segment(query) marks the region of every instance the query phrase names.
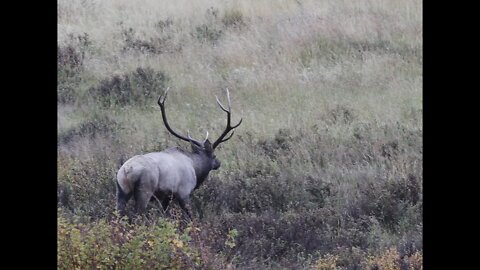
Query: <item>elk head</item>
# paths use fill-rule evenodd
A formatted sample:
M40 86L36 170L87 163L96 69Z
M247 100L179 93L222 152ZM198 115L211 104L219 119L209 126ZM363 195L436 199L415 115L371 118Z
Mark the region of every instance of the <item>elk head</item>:
M160 107L164 124L167 129L171 134L180 139L191 143L192 152L203 157L206 162L210 164L211 170L217 170L220 166L220 162L214 154L214 150L222 143L228 141L232 137L234 133L234 129L238 127L242 122L242 117L236 125L232 126L231 123L231 102L228 88L226 89L228 106L227 108L221 103L217 96L215 96L217 103L222 110L227 114L227 120L226 127L222 133L217 140L215 140L213 144L208 140L209 133L207 131L205 139L203 141L199 141L192 138L187 131L187 136L180 135L180 134L172 129L169 124L166 116L165 107L165 100L166 100L169 88L167 88L163 95L160 96L158 100L158 104ZM230 134L226 139L225 137L229 134Z

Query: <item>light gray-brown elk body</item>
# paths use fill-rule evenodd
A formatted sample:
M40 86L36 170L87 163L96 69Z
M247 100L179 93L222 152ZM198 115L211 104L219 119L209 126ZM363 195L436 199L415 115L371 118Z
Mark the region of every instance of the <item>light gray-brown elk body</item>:
M207 179L208 175L211 170L217 170L220 166L220 161L214 156L214 150L219 144L228 140L233 136L235 128L241 124L242 118L236 126L231 126L231 104L228 89L227 90L228 108L224 107L217 98L217 102L221 109L227 113L227 125L225 130L212 145L208 139L208 131L206 138L203 142L192 139L187 133L188 137L183 136L172 130L168 123L166 116L164 103L166 99L168 90L159 98L158 103L160 107L164 124L168 131L175 136L180 139L190 142L191 146L191 151L186 151L176 147L165 150L161 152L157 152L134 156L128 160L122 165L117 174L117 209L121 215L125 215L125 208L129 199L133 196L135 201L135 207L136 213L140 213L144 212L150 200L155 197L160 201L164 210L166 210L172 198L177 199L181 207L191 219L191 214L188 209L190 193ZM230 132L230 136L226 137Z

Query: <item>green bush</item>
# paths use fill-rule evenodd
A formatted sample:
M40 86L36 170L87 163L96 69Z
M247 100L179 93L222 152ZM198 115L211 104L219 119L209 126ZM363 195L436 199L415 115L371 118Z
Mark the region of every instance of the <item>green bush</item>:
M65 145L69 144L73 142L79 138L85 138L94 139L98 135L104 135L106 136L116 132L121 128L120 124L118 123L111 117L105 114L94 114L91 118L81 123L77 126L71 128L59 134L57 141L59 145Z
M84 62L90 49L91 43L92 43L88 34L84 33L83 35L76 35L70 34L67 45L57 46L57 99L60 104L72 103L76 100L77 96L76 90L82 80L81 75L84 70Z
M404 269L415 270L419 270L423 269L423 253L418 251L410 255L401 256L397 249L391 248L380 251L374 254L368 254L360 252L361 256L355 265L345 264L345 261L350 259L345 258L341 255L334 255L327 253L324 255L319 257L313 264L312 270L324 270L347 269L362 269L371 270L375 269L390 270L399 270Z
M206 42L213 43L213 44L217 42L223 34L223 30L220 29L213 25L204 24L197 26L195 29L195 37L201 42Z
M145 105L157 99L162 93L169 79L169 77L163 72L154 70L150 68L143 68L139 67L134 72L120 76L116 75L109 79L102 80L98 86L89 89L89 94L94 100L98 100L102 105L107 107L114 106L137 105Z
M198 228L190 226L181 233L177 227L172 221L160 219L152 225L130 224L124 219L115 219L108 221L103 219L88 223L72 223L59 216L57 221L58 225L57 236L57 251L58 269L202 269L204 262L201 256L201 250L192 243Z
M245 20L243 15L241 11L234 9L230 9L225 12L221 21L226 26L224 27L229 27L240 28L245 26Z
M115 168L112 168L111 160L103 156L103 160L87 161L79 161L68 163L63 163L61 168L58 171L59 178L58 182L59 186L59 201L64 202L68 202L68 212L72 212L81 217L85 217L91 220L111 216L115 210L115 177L116 173Z
M144 54L159 54L171 52L175 52L181 49L181 44L174 44L172 40L174 35L165 31L170 28L174 21L168 20L156 22L156 27L158 27L160 31L156 36L145 39L139 38L136 37L136 33L133 28L123 29L121 33L125 43L122 50L125 53L129 51L135 51L140 52Z

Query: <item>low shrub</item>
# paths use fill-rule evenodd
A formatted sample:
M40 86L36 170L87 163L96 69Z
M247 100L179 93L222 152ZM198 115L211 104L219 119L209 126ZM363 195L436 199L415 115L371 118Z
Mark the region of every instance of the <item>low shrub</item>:
M397 249L394 246L374 253L369 255L354 248L356 254L351 254L343 253L335 255L328 253L320 256L312 265L312 269L319 270L350 269L381 270L401 270L405 269L412 270L419 270L423 269L423 257L422 252L418 251L410 255L401 256ZM346 262L351 261L351 259L346 257L352 255L357 257L357 262L351 264Z
M355 217L364 216L373 216L386 228L392 231L395 231L400 222L408 212L409 207L413 207L419 203L421 194L420 184L417 177L410 175L405 179L401 179L393 181L382 182L381 180L367 184L359 187L359 197L348 206L350 214Z
M73 103L77 98L75 89L76 89L82 80L81 75L84 70L84 62L90 49L92 43L88 34L86 33L80 35L76 35L70 34L69 36L67 45L57 46L57 99L60 104Z
M120 124L111 117L107 115L103 114L94 114L90 119L83 122L79 124L79 125L59 134L57 141L59 145L67 145L73 142L79 138L85 138L94 139L98 135L110 135L115 132L121 128Z
M151 225L130 224L124 219L107 220L103 219L88 223L82 223L70 222L60 216L57 221L58 226L57 235L57 253L58 269L204 269L205 262L202 258L200 249L192 240L199 229L191 225L181 232L178 226L172 221L161 219Z
M223 30L219 28L214 25L203 24L196 27L195 30L194 36L201 42L207 43L208 42L214 44L218 41L223 34Z
M96 160L76 161L69 164L63 164L63 168L59 168L59 178L58 182L59 188L58 200L68 211L82 217L86 217L90 220L94 220L111 216L115 210L115 196L116 192L115 185L115 169L110 165L111 160L103 156L103 160Z
M415 133L395 123L386 127L360 124L352 120L350 134L344 134L341 143L327 131L316 127L305 130L280 130L270 139L255 140L249 135L239 135L236 149L222 169L212 174L206 182L192 194L193 216L198 220L203 244L209 248L210 254L220 254L213 264L218 265L227 261L241 268L274 268L283 267L296 268L315 263L312 256L323 254L323 261L317 262L317 267L327 267L335 263L339 268L353 269L360 266L367 254L378 254L387 248L394 246L402 258L411 256L422 249L422 179L418 151L421 141L417 137L422 133ZM94 221L112 217L115 205L115 158L104 156L100 154L88 161L77 161L65 165L60 175L59 204L65 212ZM87 128L79 129L79 133L90 134ZM160 215L153 209L153 217ZM233 151L226 146L224 152ZM345 110L338 110L341 116ZM341 119L340 125L346 125ZM334 257L325 257L327 253Z
M113 106L138 105L144 105L158 99L170 78L163 72L154 70L150 68L143 68L139 67L134 72L120 76L116 75L109 79L102 80L98 86L90 88L88 91L90 96L104 106L108 107Z
M136 51L145 54L159 54L173 52L177 52L181 50L181 44L177 44L173 43L173 35L165 30L170 28L174 21L166 19L168 20L156 22L155 26L160 30L158 36L153 37L145 39L140 38L136 37L136 34L133 28L123 29L122 34L125 44L122 50L124 52L132 51Z
M236 9L231 9L226 11L225 12L221 20L225 27L230 28L228 27L238 28L236 29L246 26L245 19L242 12Z

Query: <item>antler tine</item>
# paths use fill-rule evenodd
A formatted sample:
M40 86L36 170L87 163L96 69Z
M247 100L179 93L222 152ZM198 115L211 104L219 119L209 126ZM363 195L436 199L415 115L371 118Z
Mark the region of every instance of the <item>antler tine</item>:
M192 138L191 137L189 133L189 130L187 130L187 135L189 139L190 140L195 141L197 141ZM209 134L208 130L207 132L206 130L206 137L204 141L204 143L207 141Z
M161 106L163 106L164 103L167 97L168 92L170 88L171 87L167 87L167 88L164 92L159 98L158 100L158 104ZM163 96L163 101L161 101L162 99Z
M187 136L190 141L194 141L193 137L192 139L189 133L189 130L187 130Z
M209 134L208 130L206 133L206 137L204 141L205 143L207 141Z
M242 122L243 118L241 118L238 124L230 128L234 129L238 127Z
M227 96L228 103L228 107L229 113L231 110L231 102L229 93L229 89L227 88L226 88Z
M229 135L227 139L223 138L228 135L231 131L238 127L242 122L243 119L240 119L239 123L232 127L231 124L231 101L228 88L226 88L228 105L228 109L227 110L219 100L217 96L216 97L217 102L220 107L223 111L227 113L227 125L225 129L218 139L213 143L213 149L215 149L219 144L228 140L232 137L234 132L233 132Z
M231 134L230 133L230 137L229 135L226 139L224 139L219 143L222 143L228 140L233 136L234 132L234 129Z
M227 96L228 106L228 110L222 105L217 96L215 96L216 98L217 103L221 108L224 111L228 113L232 112L231 111L231 102L228 88L226 88Z
M222 110L228 113L229 113L229 110L225 109L226 108L222 105L217 96L215 96L216 98L217 103L221 108Z

